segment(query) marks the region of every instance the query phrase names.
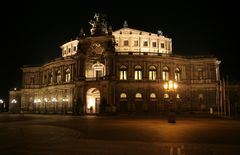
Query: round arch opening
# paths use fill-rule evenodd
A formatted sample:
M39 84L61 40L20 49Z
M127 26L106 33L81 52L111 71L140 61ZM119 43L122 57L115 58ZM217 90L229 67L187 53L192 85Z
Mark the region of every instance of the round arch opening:
M100 103L100 93L99 89L95 88L90 88L87 92L86 96L87 104L86 111L88 114L93 113L99 113Z

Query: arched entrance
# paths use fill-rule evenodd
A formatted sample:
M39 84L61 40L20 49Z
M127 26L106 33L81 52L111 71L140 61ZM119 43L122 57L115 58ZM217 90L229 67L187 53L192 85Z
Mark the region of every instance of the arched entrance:
M86 112L89 113L99 113L100 97L100 91L96 88L90 88L87 92L86 97L87 103Z

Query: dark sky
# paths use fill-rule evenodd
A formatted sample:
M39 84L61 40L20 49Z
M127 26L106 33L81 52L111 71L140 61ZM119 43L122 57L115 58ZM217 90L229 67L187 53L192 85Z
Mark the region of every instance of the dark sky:
M237 4L230 1L221 2L199 1L186 1L182 0L174 1L159 0L155 1L132 1L99 0L75 1L70 0L48 1L27 1L23 0L19 2L8 1L5 5L2 4L1 15L2 38L1 55L0 98L8 99L8 89L21 86L21 66L28 64L42 64L61 55L60 46L67 41L69 41L77 36L82 26L87 34L89 32L90 26L88 22L93 18L95 12L108 14L108 22L112 27L114 31L122 27L124 20L128 20L128 27L155 33L159 30L162 30L164 35L173 39L173 53L184 55L215 55L222 61L221 66L221 71L223 76L228 75L229 79L234 80L240 80L239 71L240 62L237 55L239 54L238 41L238 36L239 28L237 24L239 21Z

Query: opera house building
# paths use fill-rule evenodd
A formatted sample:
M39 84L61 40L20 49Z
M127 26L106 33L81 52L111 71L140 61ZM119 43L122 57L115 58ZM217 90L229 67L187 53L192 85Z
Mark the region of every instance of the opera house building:
M87 36L82 28L76 39L65 43L60 46L61 57L56 58L44 64L38 65L26 65L21 68L22 72L22 83L21 88L14 89L9 92L9 109L11 112L34 113L80 114L116 113L163 113L172 110L179 112L203 112L211 109L216 110L219 98L218 91L218 83L220 79L219 67L220 62L215 56L187 56L175 55L172 49L172 39L165 36L162 31L156 31L156 33L148 32L128 27L127 21L124 22L123 28L113 31L111 26L108 26L105 18L102 14L95 14L94 18L89 22L92 27Z

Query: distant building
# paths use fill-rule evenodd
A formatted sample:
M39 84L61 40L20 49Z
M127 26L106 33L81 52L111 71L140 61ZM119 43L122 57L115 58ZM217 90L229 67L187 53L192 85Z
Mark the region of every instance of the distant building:
M10 111L14 112L49 113L81 113L85 114L90 113L108 112L131 113L160 113L174 110L179 112L202 111L207 111L211 108L216 111L219 104L219 83L220 79L219 68L220 61L216 57L210 56L183 56L172 54L172 39L164 36L161 30L154 33L129 28L125 20L123 28L112 32L111 26L107 27L104 16L96 14L90 22L92 27L90 36L86 36L82 28L77 39L66 43L61 46L62 57L54 59L48 63L38 66L22 66L22 87L18 90L11 90L9 99L10 105Z

